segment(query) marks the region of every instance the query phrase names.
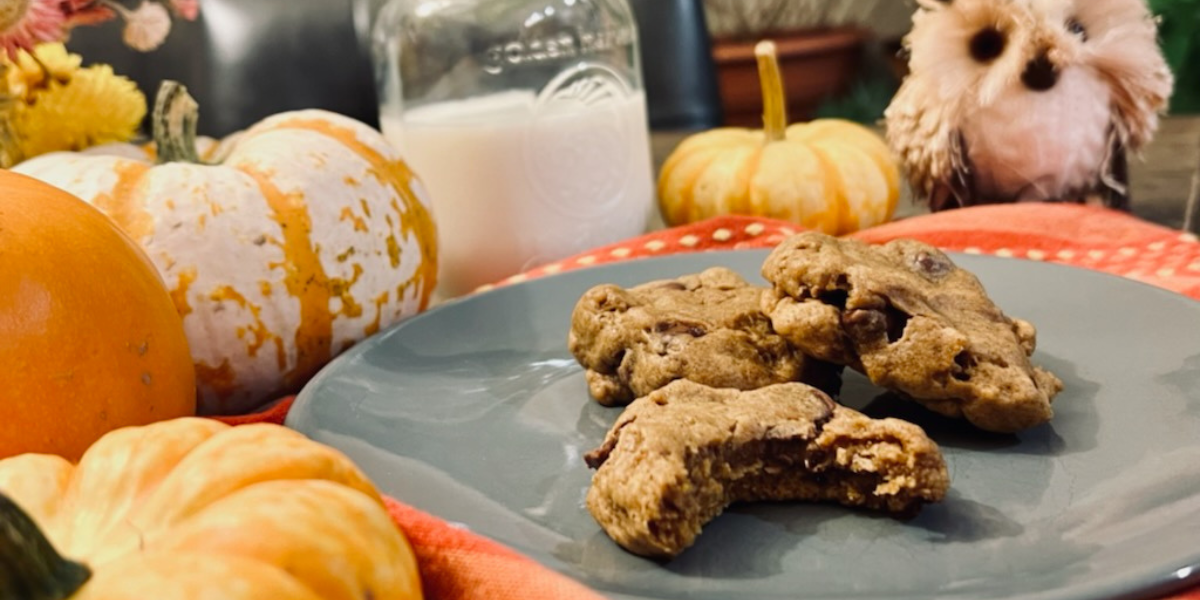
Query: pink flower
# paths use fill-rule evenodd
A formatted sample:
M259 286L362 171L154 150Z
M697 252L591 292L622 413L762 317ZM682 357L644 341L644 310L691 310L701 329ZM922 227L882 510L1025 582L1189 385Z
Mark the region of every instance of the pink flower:
M65 37L65 18L58 6L58 0L11 0L0 2L0 49L7 53L9 59L16 60L20 50L32 51L34 46L40 43L62 41Z
M139 51L146 52L154 49L161 45L169 33L171 26L171 19L167 9L160 4L148 1L143 1L136 10L123 12L126 23L123 33L124 42L130 47Z
M183 19L196 20L199 10L199 0L143 0L135 10L126 9L118 0L0 0L0 51L15 61L21 50L31 51L39 43L64 41L69 30L77 26L93 25L110 20L119 15L127 22L122 34L125 43L136 50L149 51L161 45L171 29L171 17L166 7Z
M199 10L199 5L198 0L170 0L171 9L182 18L189 21L193 21L197 18Z
M66 25L68 29L78 26L95 25L113 19L116 15L111 8L96 0L60 0L59 6L66 19Z

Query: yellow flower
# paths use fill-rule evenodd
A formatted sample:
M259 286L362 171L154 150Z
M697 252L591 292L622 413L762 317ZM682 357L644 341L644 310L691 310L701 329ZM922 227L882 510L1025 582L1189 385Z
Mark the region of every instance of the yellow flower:
M80 69L80 57L68 53L60 45L53 44L38 47L37 55L47 70L23 54L16 64L9 63L2 79L8 99L2 109L11 141L0 155L0 163L10 163L54 151L75 151L104 143L128 141L135 135L147 109L145 97L133 82L115 74L110 66L101 64Z
M38 45L35 50L37 58L46 67L45 71L27 52L21 52L16 62L9 62L4 83L7 88L3 91L12 97L22 98L43 83L47 70L53 79L60 81L69 80L73 73L79 69L82 61L80 56L68 52L63 44L56 43Z

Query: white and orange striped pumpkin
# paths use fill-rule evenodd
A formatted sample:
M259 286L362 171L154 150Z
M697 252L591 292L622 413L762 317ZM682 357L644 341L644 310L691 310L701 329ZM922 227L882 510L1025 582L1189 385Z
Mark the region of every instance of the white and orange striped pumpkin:
M317 109L273 115L207 152L211 162L201 162L195 147L196 104L180 86L167 84L160 93L154 120L158 164L142 149L128 146L81 153L54 153L35 158L12 169L61 187L104 211L147 251L167 284L183 320L197 372L198 410L205 414L236 414L249 411L278 395L295 391L337 354L370 334L427 307L437 280L437 237L428 199L417 178L377 131L353 119Z

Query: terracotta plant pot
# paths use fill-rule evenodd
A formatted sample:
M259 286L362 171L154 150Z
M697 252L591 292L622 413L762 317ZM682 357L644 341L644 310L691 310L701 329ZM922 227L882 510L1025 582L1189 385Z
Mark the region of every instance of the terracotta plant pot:
M787 32L761 36L775 41L786 94L790 121L811 120L819 104L827 98L846 92L853 81L863 56L868 33L857 28L834 28L830 29ZM754 48L759 39L748 41L713 40L713 55L716 64L725 125L761 128L763 107Z

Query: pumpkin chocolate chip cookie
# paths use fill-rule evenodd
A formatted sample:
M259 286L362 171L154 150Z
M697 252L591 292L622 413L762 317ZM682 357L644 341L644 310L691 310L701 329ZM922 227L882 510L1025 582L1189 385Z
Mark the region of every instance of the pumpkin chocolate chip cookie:
M762 310L768 314L776 331L806 354L862 371L873 383L905 394L935 412L952 417L962 417L983 430L1013 432L1048 421L1052 416L1051 400L1063 387L1057 376L1029 362L1036 345L1036 330L1030 323L1006 316L989 298L976 276L958 267L940 250L913 240L896 240L881 246L809 232L793 236L777 246L764 263L762 274L774 287L762 295Z
M840 368L807 357L773 331L769 320L759 307L763 288L753 286L729 269L718 267L671 280L654 281L628 289L609 284L596 286L585 293L574 307L567 347L585 369L590 394L603 406L620 406L678 379L689 379L712 386L751 389L771 384L795 381L810 383L832 392L840 385Z
M895 419L873 419L835 403L821 391L801 383L777 384L751 391L719 389L684 380L676 381L630 404L612 427L601 447L585 455L586 463L596 469L585 501L591 514L613 540L631 552L649 557L670 558L692 545L704 526L734 502L799 500L828 501L912 517L924 503L940 501L949 487L949 476L940 450L918 426Z

